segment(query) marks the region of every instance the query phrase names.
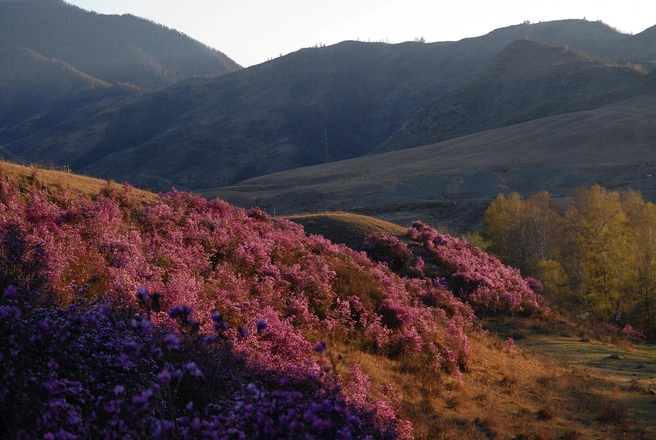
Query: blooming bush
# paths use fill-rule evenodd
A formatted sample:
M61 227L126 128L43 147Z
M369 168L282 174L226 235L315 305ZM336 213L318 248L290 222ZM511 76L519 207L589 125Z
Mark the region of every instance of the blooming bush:
M627 337L631 339L638 340L645 340L646 338L647 337L643 333L636 329L631 326L632 325L627 324L622 330L622 334Z
M424 252L435 260L447 273L446 281L452 291L482 313L518 313L533 314L540 309L543 299L541 295L542 285L535 279L523 279L518 270L504 265L496 258L488 255L475 246L461 239L442 234L416 220L408 230L408 237L419 242Z
M394 236L380 233L373 233L366 237L362 248L371 260L385 263L391 270L400 275L404 275L412 265L413 259L413 254L406 244Z

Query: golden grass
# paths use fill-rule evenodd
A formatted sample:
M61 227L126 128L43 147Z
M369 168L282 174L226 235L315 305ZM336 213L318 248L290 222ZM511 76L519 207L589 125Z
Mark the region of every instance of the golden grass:
M327 352L338 374L347 378L350 365L356 361L370 378L373 390L379 390L386 384L392 383L401 395L400 415L413 422L415 439L620 439L641 439L656 438L655 396L651 395L642 387L637 388L624 378L619 380L605 371L576 358L575 352L564 352L574 357L566 358L558 349L541 351L540 343L528 344L533 340L531 334L511 353L507 352L504 337L492 334L488 335L472 334L469 339L472 346L472 368L463 375L464 386L460 386L449 376L429 373L424 370L409 372L405 366L411 359L390 359L363 351L357 345L335 342L329 344ZM656 365L656 352L646 360ZM538 335L537 342L551 337ZM641 345L633 353L643 353Z
M366 236L372 233L381 233L404 237L407 229L398 225L372 217L345 212L322 212L318 213L298 214L279 217L293 221L302 225L307 233L314 234L320 234L335 243L344 244L354 249L358 250L363 243Z
M0 161L0 174L17 179L22 188L35 187L44 188L53 196L59 196L64 190L76 192L88 197L92 197L98 195L101 191L109 189L110 191L122 189L122 185L112 181L94 178L60 171L41 169L34 166L28 167ZM132 191L135 196L151 199L158 198L157 194L151 192L133 188Z

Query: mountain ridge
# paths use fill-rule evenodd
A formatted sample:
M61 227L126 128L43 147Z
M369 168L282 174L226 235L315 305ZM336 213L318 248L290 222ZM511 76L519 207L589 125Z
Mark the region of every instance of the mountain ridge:
M432 101L416 113L411 120L373 151L375 153L431 144L483 131L559 114L585 110L610 104L645 92L647 87L646 72L635 66L622 66L568 47L549 45L523 39L512 42L458 88Z
M27 160L48 160L73 166L73 170L157 190L167 190L174 186L182 190L195 190L230 185L253 177L305 166L359 157L370 153L411 120L414 114L433 100L446 96L466 83L509 44L525 37L557 43L565 41L572 47L601 52L633 37L618 32L601 23L578 20L519 25L493 31L487 35L454 42L428 43L410 42L393 45L349 41L326 47L304 49L259 65L212 78L192 78L146 93L120 93L111 89L87 101L38 107L38 117L21 120L0 118L0 143ZM546 116L539 112L531 117ZM480 125L481 130L492 125Z
M48 58L60 59L80 71L109 83L130 83L141 87L154 88L169 85L192 76L214 76L241 69L239 65L225 55L181 33L145 19L129 15L105 15L87 11L62 1L42 0L0 1L0 47L23 47L28 48Z

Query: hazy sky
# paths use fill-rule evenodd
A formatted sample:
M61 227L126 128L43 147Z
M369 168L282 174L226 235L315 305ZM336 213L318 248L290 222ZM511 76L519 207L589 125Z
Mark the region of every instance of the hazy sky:
M276 56L321 43L328 45L347 40L403 42L424 36L427 42L456 40L485 34L494 29L527 21L535 22L571 18L599 19L625 33L638 33L656 24L650 0L624 0L620 1L598 0L447 0L187 0L66 0L71 4L106 14L119 14L128 13L149 19L180 31L206 44L223 52L243 66L258 64Z

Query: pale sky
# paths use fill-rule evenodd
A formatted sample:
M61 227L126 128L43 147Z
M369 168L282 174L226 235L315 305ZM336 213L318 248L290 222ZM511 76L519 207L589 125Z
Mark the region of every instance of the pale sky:
M652 0L469 0L325 0L320 2L315 0L65 0L69 3L104 14L131 14L149 19L180 31L222 52L245 67L260 63L272 58L321 43L327 45L346 40L379 41L397 43L423 37L429 42L452 41L485 34L494 29L520 23L527 20L534 22L572 18L602 21L625 33L638 33L656 24L656 15Z

